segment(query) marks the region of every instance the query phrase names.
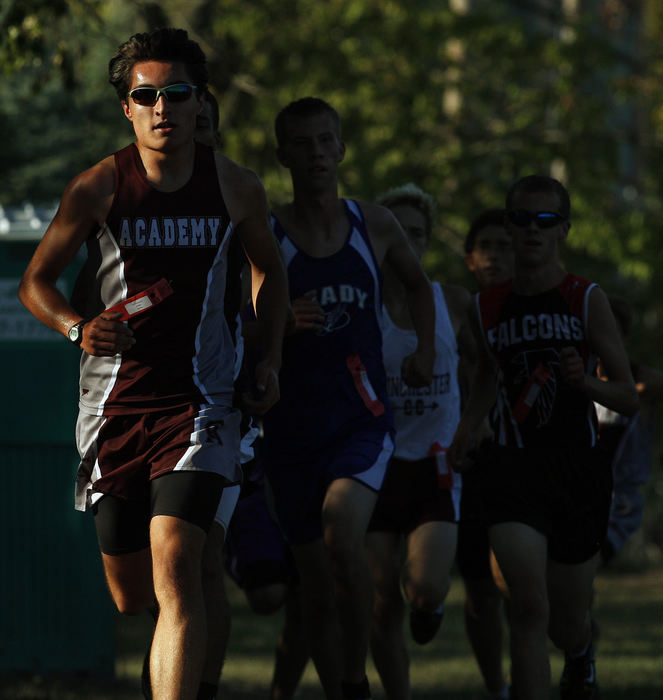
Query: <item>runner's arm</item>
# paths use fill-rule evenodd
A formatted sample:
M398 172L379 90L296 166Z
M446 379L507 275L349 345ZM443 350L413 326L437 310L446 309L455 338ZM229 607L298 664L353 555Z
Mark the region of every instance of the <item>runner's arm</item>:
M473 304L468 312L470 326L474 340L474 346L476 353L476 365L472 378L469 395L453 440L448 452L448 457L455 470L462 471L473 440L483 426L485 420L496 399L497 366L494 359L490 354L484 340L476 308Z
M431 382L435 357L435 310L434 297L431 284L398 221L389 211L385 209L388 215L383 217L381 231L386 242L384 259L391 267L405 288L410 315L417 335L417 347L414 353L404 358L402 366L402 377L406 384L415 387L427 386Z
M75 177L64 192L59 208L30 261L19 286L19 298L29 311L42 322L65 336L71 327L83 319L72 307L57 286L58 280L87 238L98 231L103 224L113 196L114 180L114 171L108 159ZM120 314L102 314L87 322L84 328L81 348L91 355L110 356L130 348L134 342L130 329L125 324L112 320Z
M586 374L582 360L575 348L564 348L560 353L562 375L568 383L584 393L593 401L624 415L633 415L638 409L638 397L627 356L613 315L606 295L600 288L595 287L589 292L587 326L590 349L598 356L608 381L603 381L598 376Z
M235 166L235 183L227 200L230 215L251 266L251 290L259 332L262 357L255 370L255 383L259 393L251 407L254 413L265 413L279 398L278 372L281 366L283 337L289 310L288 288L286 272L276 239L269 225L269 210L263 186L253 173Z

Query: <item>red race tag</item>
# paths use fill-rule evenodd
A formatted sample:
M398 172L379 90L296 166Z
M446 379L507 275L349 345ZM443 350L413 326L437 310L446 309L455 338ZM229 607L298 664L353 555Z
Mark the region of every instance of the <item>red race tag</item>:
M124 321L147 310L152 307L158 304L173 293L173 289L164 277L156 283L145 290L125 300L106 309L105 312L121 312L122 316L116 320Z
M358 354L346 357L346 365L352 376L356 389L365 405L372 414L377 417L381 415L385 412L385 408L383 404L378 398L371 384L364 366Z
M524 422L529 414L541 390L552 374L551 370L540 364L534 370L520 396L513 409L513 417L520 425Z
M433 457L436 466L438 481L438 487L442 490L450 490L453 486L453 474L447 460L447 448L443 447L437 442L434 442L429 451L429 456Z

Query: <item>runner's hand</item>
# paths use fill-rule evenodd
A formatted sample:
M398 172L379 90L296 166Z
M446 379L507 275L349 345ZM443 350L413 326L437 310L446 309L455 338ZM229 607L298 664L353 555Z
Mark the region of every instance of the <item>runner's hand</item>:
M401 376L403 381L410 387L419 388L430 385L432 380L433 370L434 354L419 349L404 358L401 367Z
M252 392L242 394L242 403L245 410L254 415L263 415L280 399L280 392L278 374L274 368L267 361L262 361L256 365L255 374L255 388Z
M87 354L100 357L111 357L117 354L131 349L136 342L132 331L126 323L115 320L122 316L121 312L103 312L83 325L81 347Z
M568 346L561 349L559 355L560 365L560 369L562 377L568 384L578 389L583 389L585 384L585 377L586 377L584 364L582 359L576 348L571 346Z
M294 322L288 330L290 332L304 331L308 330L315 331L319 331L324 327L325 313L316 298L316 292L313 290L292 301L291 307L294 318Z

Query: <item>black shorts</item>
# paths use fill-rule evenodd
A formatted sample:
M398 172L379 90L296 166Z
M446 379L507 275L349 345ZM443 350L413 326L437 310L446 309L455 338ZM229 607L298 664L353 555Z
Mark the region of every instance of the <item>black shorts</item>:
M490 547L487 524L484 519L480 493L479 471L475 468L463 474L460 516L457 541L456 560L459 572L464 579L482 579L492 577L490 562Z
M529 525L547 537L549 557L559 563L578 564L588 560L599 550L606 534L612 487L612 474L610 464L604 451L599 448L583 448L571 446L548 446L544 448L509 448L490 443L481 448L478 458L481 496L485 521L490 525L506 522L519 522Z
M461 480L458 474L453 473L453 488L439 488L437 468L434 458L428 458L412 461L392 457L367 531L393 532L408 535L425 522L458 522L460 510Z
M177 471L158 477L150 482L150 497L138 500L129 500L113 495L105 495L92 506L100 549L104 554L119 555L139 551L150 546L149 531L151 518L156 515L167 515L178 517L199 527L207 533L216 514L224 487L232 484L220 474L211 472Z

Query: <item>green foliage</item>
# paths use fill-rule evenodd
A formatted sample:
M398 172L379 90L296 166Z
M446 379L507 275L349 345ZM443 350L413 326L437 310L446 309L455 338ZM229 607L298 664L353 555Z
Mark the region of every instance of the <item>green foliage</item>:
M7 0L0 16L0 27L2 39L0 43L0 67L6 76L21 72L22 76L28 75L35 89L39 89L53 79L62 80L67 89L75 88L78 65L83 64L88 55L92 39L100 26L100 10L105 3L101 0Z

